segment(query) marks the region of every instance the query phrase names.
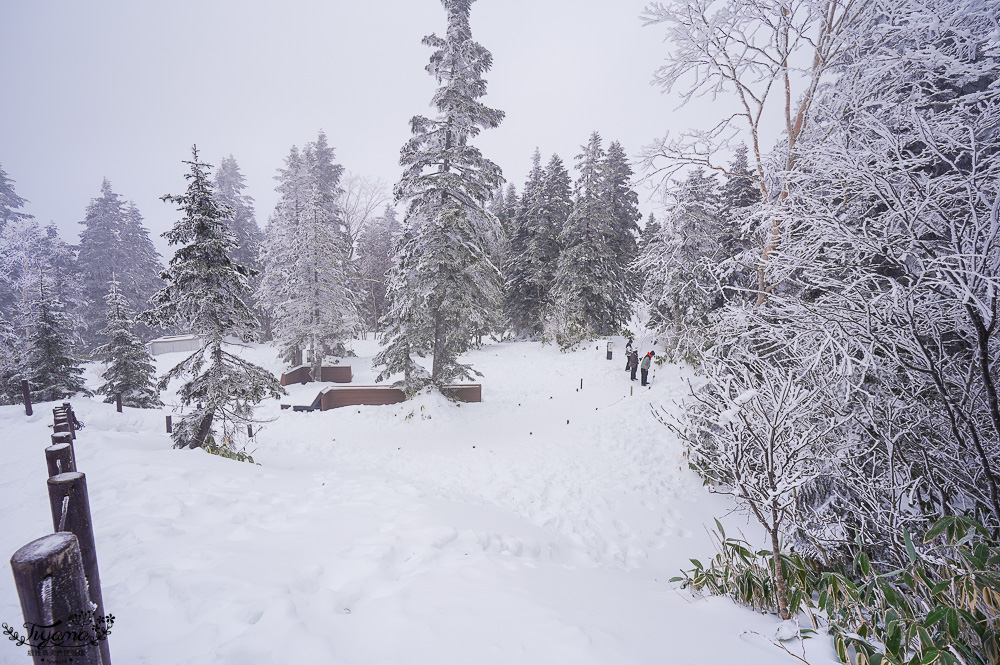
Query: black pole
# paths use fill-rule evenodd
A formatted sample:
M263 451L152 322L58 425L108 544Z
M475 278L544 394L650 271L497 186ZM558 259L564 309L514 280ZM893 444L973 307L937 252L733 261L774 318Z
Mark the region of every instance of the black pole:
M30 392L30 387L27 379L21 380L21 386L24 405L26 415L29 416L33 415Z
M46 448L45 453L49 477L63 473L76 471L71 444L67 443L59 443Z
M166 415L165 420L166 433L172 433L172 415Z
M116 408L117 412L122 413L122 397L121 393L116 393L115 396L116 404Z
M64 660L56 655L56 651L73 651L72 661L79 665L101 665L101 649L86 639L72 645L64 643L57 647L42 643L46 637L51 638L53 631L80 633L95 637L91 610L78 539L71 533L55 533L40 538L19 549L10 560L23 615L26 633L35 665L47 665Z
M47 482L54 528L56 532L67 531L73 533L78 539L91 602L96 605L95 614L96 626L99 633L106 629L104 622L105 613L101 589L98 565L85 474L77 472L67 472L49 478ZM100 641L102 665L110 665L110 656L107 638Z

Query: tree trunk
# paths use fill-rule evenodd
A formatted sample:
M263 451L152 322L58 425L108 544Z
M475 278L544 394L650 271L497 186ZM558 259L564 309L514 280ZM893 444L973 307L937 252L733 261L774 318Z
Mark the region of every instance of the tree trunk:
M194 440L189 445L190 448L196 448L203 447L207 438L211 432L211 429L214 418L214 411L212 411L207 413L200 423L198 432Z
M776 589L777 603L780 617L784 620L791 619L787 598L788 600L787 586L784 574L779 541L777 529L769 530L771 538L771 544L774 561L775 585Z

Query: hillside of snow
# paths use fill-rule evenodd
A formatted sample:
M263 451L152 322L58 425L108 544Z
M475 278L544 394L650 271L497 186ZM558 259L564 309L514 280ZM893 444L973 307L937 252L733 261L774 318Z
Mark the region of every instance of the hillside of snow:
M268 401L257 412L267 422L248 448L259 465L235 462L195 450L173 450L163 424L169 409L116 413L114 406L79 397L72 405L85 425L76 443L79 470L87 474L105 603L115 618L109 645L115 663L261 665L274 663L427 664L557 664L738 663L748 665L800 662L770 643L779 621L738 607L726 598L696 598L666 582L693 558L714 553L704 527L723 515L728 529L759 535L727 498L710 494L683 459L683 448L653 416L650 405L670 407L686 393L683 367L655 365L649 389L629 381L620 338L614 358L608 362L602 342L571 353L534 343L490 344L466 357L483 375L483 403L459 404L428 394L399 405L349 407L325 412L291 413ZM51 530L43 449L49 442L52 404L40 404L29 418L20 406L0 407L4 462L0 490L0 550L7 555ZM374 384L374 341L355 341L354 384ZM0 620L19 627L21 615L9 568L0 578ZM837 662L826 638L807 640L807 658L814 665ZM244 348L243 355L277 373L281 367L271 347ZM323 384L292 385L283 403L309 404ZM26 663L27 648L2 644L0 663ZM170 353L157 359L161 373L183 356Z

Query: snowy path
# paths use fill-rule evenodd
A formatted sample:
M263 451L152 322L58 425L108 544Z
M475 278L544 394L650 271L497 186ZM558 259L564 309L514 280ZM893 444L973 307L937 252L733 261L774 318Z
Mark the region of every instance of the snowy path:
M684 393L679 368L660 367L651 391L629 383L623 360L604 361L603 346L569 354L535 344L502 344L469 355L484 375L484 403L457 405L428 395L398 406L349 408L321 413L279 413L276 402L262 407L262 413L279 418L262 431L255 457L263 466L241 464L202 453L170 450L160 411L115 413L113 407L82 399L73 400L87 426L78 442L79 465L88 477L106 605L117 616L110 647L117 663L595 663L798 663L749 630L772 635L776 622L737 607L725 599L694 599L665 583L689 558L711 553L702 525L729 508L724 498L709 495L683 462L680 447L649 413L649 403L667 404ZM0 407L5 462L0 495L3 550L9 553L49 530L43 454L49 411L44 405L29 419L16 407ZM0 618L12 625L21 620L10 572L0 578ZM358 341L355 383L369 383L372 344ZM809 657L813 665L834 662L826 641L812 640ZM309 403L318 386L293 386L284 402ZM0 662L23 663L27 653L7 644L0 646ZM248 352L277 369L267 348Z

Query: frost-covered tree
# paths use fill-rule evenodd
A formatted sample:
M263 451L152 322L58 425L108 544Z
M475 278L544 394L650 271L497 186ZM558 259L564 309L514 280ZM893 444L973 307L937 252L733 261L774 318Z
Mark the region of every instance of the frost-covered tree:
M182 404L194 407L173 430L174 447L201 447L207 442L232 451L254 416L254 408L262 399L279 397L285 392L272 374L223 349L224 338L231 336L246 342L253 341L257 335L258 324L248 303L250 270L233 262L230 255L237 247L236 239L228 223L230 210L216 201L209 175L210 166L199 161L197 150L194 146L187 175L188 187L183 195L164 195L163 201L176 203L183 216L164 236L176 250L162 276L166 284L151 300L153 307L142 318L154 324L180 326L201 337L203 346L166 373L160 380L161 389L174 378L187 378L177 392ZM218 438L212 431L221 425Z
M845 45L868 3L837 0L819 4L808 0L671 0L649 3L642 16L645 25L665 25L668 50L665 64L656 71L655 80L666 92L678 92L685 103L702 96L731 100L737 110L710 128L697 128L661 138L645 149L644 162L649 173L662 173L665 180L686 167L696 166L725 171L717 159L749 136L753 178L763 197L780 203L788 196L781 179L774 179L767 166L769 162L785 173L798 169L799 139L810 124L816 108L816 96L842 62ZM756 300L763 302L773 287L765 272L784 230L780 204L771 217L760 219L756 229ZM767 132L779 123L785 132L775 147L765 144Z
M546 316L546 336L566 347L592 336L614 334L630 317L630 278L624 267L627 263L617 253L621 240L611 219L606 192L606 161L599 134L595 131L577 159L579 175L573 207L559 235L561 250L553 280L551 306Z
M387 311L386 295L388 286L388 275L391 267L395 240L402 227L398 220L395 208L386 203L383 214L367 225L360 234L358 242L358 260L363 297L361 301L366 323L370 322L371 330L378 334L380 320Z
M358 326L356 266L350 261L350 238L342 224L339 206L341 166L335 163L333 149L328 146L325 135L321 131L316 142L309 143L301 154L294 145L278 177L280 198L267 228L264 247L264 275L258 292L261 302L273 315L273 331L285 361L295 364L308 349L313 367L317 372L326 356L343 356L346 352L345 341Z
M437 117L414 116L411 121L412 137L402 149L400 161L405 170L394 191L397 200L407 201L406 227L391 274L389 293L391 306L387 319L386 348L374 361L384 367L379 380L400 372L408 394L425 385L441 386L457 378L470 377L472 368L459 362L458 357L474 343L477 336L495 325L500 293L499 272L489 256L490 228L498 226L494 217L483 208L503 182L501 170L470 143L484 128L497 128L504 115L478 101L487 92L483 76L493 63L491 54L472 39L469 20L472 0L441 0L448 16L446 37L426 36L422 43L435 49L426 68L439 84L432 101ZM428 376L413 359L413 355L431 355L432 367Z
M541 163L541 152L536 148L532 158L532 165L516 208L511 211L511 224L509 257L504 270L505 286L505 315L516 336L536 336L541 330L541 318L551 281L540 285L536 277L535 263L532 259L532 252L538 245L534 238L540 229L540 212L543 182L545 175Z
M28 201L17 195L14 188L14 182L0 165L0 232L10 222L31 219L33 216L20 211Z
M657 237L646 243L637 265L638 270L645 276L644 297L650 306L651 318L649 325L664 342L668 356L678 360L695 361L705 346L712 315L718 312L724 303L724 294L718 278L718 265L726 258L720 241L723 230L718 207L718 187L714 174L708 175L703 168L691 170L684 182L670 188L667 193L667 214Z
M38 273L36 286L31 298L27 323L29 332L26 340L25 355L19 376L29 381L32 402L52 401L71 397L79 393L90 395L84 384L81 362L75 357L72 327L59 299L47 290L45 281Z
M108 282L114 279L120 283L120 292L133 310L145 309L149 298L160 286L158 274L161 268L159 258L144 226L142 217L134 203L124 201L113 191L111 183L105 178L102 183L100 196L91 200L86 209L76 260L80 275L84 302L80 312L85 328L84 338L86 346L92 347L101 341L99 332L103 327L105 320L104 300Z
M632 265L638 254L638 238L640 230L638 225L641 215L638 209L638 196L631 186L633 173L628 157L619 142L613 141L608 147L603 168L603 177L602 194L607 209L608 221L611 227L611 247L615 261L616 276L614 281L623 285L621 297L629 304L637 299L639 282Z
M95 392L106 396L105 403L115 403L116 395L121 394L122 405L138 408L151 408L163 405L156 384L155 370L149 351L133 331L134 323L134 314L127 300L121 292L117 281L112 281L105 299L107 325L101 332L106 342L94 350L94 355L107 366L101 376L105 382Z
M349 237L349 259L353 258L360 238L368 224L376 219L379 209L389 204L391 198L388 185L382 179L348 172L343 175L340 181L337 202L343 224Z
M246 194L246 180L235 158L231 154L221 160L214 176L214 187L217 200L232 210L229 224L236 238L237 246L231 258L238 264L255 271L260 271L260 247L262 240L262 235L256 220L253 197ZM251 283L255 284L258 280L254 279Z

